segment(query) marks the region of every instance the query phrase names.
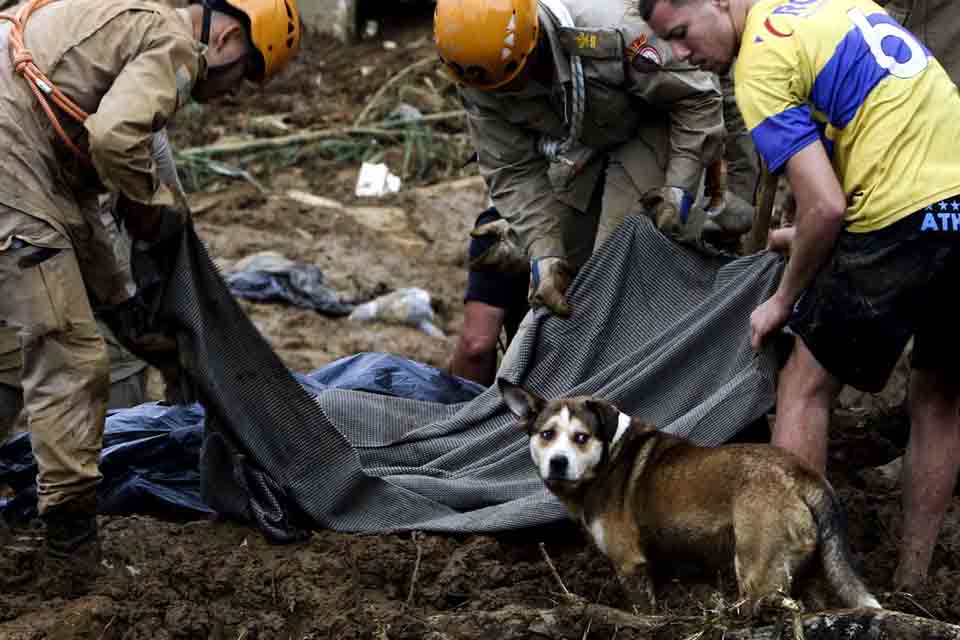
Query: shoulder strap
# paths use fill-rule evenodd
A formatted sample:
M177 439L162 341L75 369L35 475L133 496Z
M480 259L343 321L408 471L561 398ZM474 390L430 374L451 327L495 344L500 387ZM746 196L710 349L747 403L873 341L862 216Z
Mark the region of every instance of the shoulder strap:
M551 161L557 161L561 155L577 143L580 137L582 130L583 117L585 109L585 82L581 59L580 55L571 52L569 56L570 60L572 84L571 98L567 110L567 118L570 128L566 139L562 141L544 136L538 142L538 147L542 154ZM575 24L567 7L559 0L539 0L540 5L544 7L557 21L562 27L575 28Z

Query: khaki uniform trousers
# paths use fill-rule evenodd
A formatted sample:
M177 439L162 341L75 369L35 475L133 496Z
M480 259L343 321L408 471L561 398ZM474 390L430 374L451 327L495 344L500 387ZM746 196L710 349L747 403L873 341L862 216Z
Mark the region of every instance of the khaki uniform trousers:
M35 238L50 239L52 228L43 221L11 209L0 208L0 216L6 218L4 228L13 231L0 255L0 323L16 330L22 357L21 381L24 407L38 469L39 513L94 489L101 478L98 468L109 388L109 362L106 346L97 328L75 251L61 238L58 246L38 252L38 246L26 243Z
M646 139L638 138L623 145L610 154L607 162L603 182L602 202L595 240L590 250L595 251L610 237L629 215L643 215L641 200L643 194L650 190L664 186L666 178L666 154L664 150L657 150Z

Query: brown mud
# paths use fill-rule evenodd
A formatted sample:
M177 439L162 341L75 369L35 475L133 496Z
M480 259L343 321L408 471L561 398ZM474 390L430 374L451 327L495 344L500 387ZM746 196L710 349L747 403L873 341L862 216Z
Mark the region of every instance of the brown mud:
M525 638L660 638L721 637L723 628L735 625L736 588L730 574L665 579L658 613L668 616L662 627L640 634L582 616L564 619L563 633L550 636L539 625L520 626L517 610L549 610L559 605L561 589L537 547L543 541L566 589L593 603L622 606L621 594L608 564L571 525L497 536L386 535L358 536L318 531L307 544L271 547L257 531L218 521L167 522L147 517L101 518L107 572L85 597L49 600L27 587L0 596L0 640L161 640L176 639L251 640ZM214 256L225 268L254 252L269 250L320 265L335 288L356 299L400 287L417 286L430 291L446 339L428 336L412 328L380 324L357 324L279 305L243 303L252 318L292 370L306 372L340 357L364 351L388 351L442 367L461 325L467 231L486 201L474 167L429 169L420 176L404 175L406 188L398 194L371 200L353 196L360 158L347 161L304 151L293 160L270 155L245 164L268 190L262 194L238 181L218 180L193 196L198 228ZM832 431L831 478L848 506L852 548L866 579L886 605L905 612L960 623L960 500L955 499L936 552L930 585L913 595L887 595L896 559L899 490L863 479L862 469L888 462L902 452L904 371L899 370L885 393L873 397L847 393L838 409ZM386 27L373 40L346 48L319 36L308 37L301 60L264 94L235 97L185 112L172 133L179 150L263 131L263 116L278 114L288 130L349 127L377 89L406 66L430 56L430 9ZM426 113L458 108L433 68L410 77L417 91L406 91ZM382 155L394 171L403 165L405 149L392 147ZM383 117L397 102L395 91L371 115L371 122ZM338 201L320 205L290 196L297 191ZM462 133L460 121L438 129L449 134ZM452 179L455 183L414 189Z

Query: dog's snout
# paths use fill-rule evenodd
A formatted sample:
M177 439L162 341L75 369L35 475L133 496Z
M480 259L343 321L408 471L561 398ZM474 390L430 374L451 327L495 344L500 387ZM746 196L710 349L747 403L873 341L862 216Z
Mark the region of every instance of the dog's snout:
M564 456L555 456L550 459L549 465L551 476L561 476L565 474L569 465L568 459Z

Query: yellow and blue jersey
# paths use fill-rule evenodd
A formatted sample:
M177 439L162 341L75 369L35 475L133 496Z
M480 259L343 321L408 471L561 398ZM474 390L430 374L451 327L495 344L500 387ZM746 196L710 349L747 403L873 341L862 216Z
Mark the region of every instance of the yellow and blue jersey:
M870 0L767 0L753 6L748 15L734 74L737 101L755 145L771 170L778 173L792 156L817 140L823 143L847 197L846 229L855 233L880 229L942 198L960 193L960 92L923 44Z

